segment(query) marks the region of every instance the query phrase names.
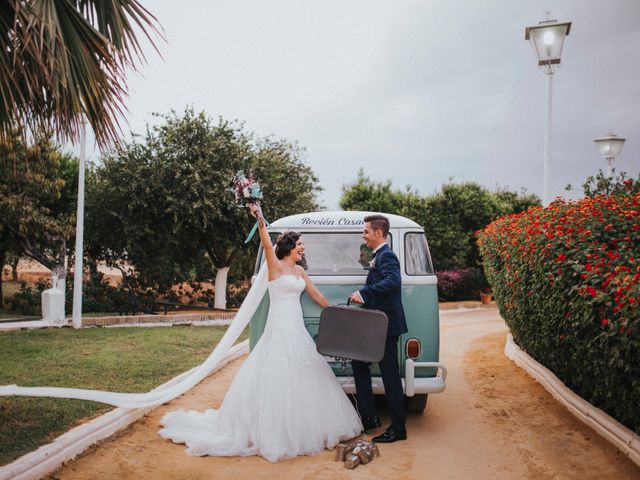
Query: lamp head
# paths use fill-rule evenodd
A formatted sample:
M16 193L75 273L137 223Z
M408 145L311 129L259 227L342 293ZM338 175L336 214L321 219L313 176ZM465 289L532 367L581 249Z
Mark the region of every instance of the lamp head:
M569 34L571 26L571 22L559 23L554 19L548 17L535 26L527 27L525 31L525 40L529 40L537 56L539 66L550 66L559 64L565 37Z

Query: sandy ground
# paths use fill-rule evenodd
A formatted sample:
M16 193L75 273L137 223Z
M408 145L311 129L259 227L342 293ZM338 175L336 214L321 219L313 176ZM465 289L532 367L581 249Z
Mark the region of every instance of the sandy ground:
M231 364L180 398L155 410L145 418L66 465L48 478L63 479L272 479L388 479L636 479L640 478L640 469L589 428L577 421L532 379L503 356L506 329L496 309L442 314L441 359L449 369L446 393L430 396L425 414L409 416L407 425L409 437L408 441L380 446L381 457L352 471L333 461L333 452L327 451L315 457L302 457L274 464L259 457L192 457L184 454L184 446L172 444L158 436L159 420L166 411L181 408L201 410L219 405L242 359Z
M18 264L17 269L18 281L25 281L28 283L34 283L40 280L50 280L50 270L38 262L28 258L21 258ZM98 265L98 271L104 274L106 279L113 285L119 284L122 278L122 273L117 269L108 267L102 263ZM13 276L10 265L4 265L1 269L2 277L4 281L11 281Z

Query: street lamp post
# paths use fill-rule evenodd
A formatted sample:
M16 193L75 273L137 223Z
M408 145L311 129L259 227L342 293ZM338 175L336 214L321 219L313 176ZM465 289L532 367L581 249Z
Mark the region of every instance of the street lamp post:
M552 78L556 68L559 64L565 37L570 33L571 22L557 24L557 20L551 19L547 11L547 18L541 21L535 26L527 27L525 31L525 40L529 40L538 58L538 65L544 67L547 76L546 87L546 101L545 140L543 174L543 204L547 205L551 202L550 192L551 148L552 89Z
M615 158L620 155L623 146L626 139L624 138L620 138L610 130L606 136L594 140L599 150L600 154L605 161L607 161L607 177L611 177L612 173L612 165Z
M85 168L86 158L86 132L87 126L85 121L80 142L80 156L78 182L77 217L76 220L76 237L75 254L74 277L73 303L72 310L72 326L77 329L82 327L82 301L83 267L83 241L84 219Z

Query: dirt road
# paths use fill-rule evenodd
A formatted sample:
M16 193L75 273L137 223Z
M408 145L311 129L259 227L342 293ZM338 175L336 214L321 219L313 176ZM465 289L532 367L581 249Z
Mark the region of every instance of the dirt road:
M191 457L185 454L183 446L170 443L157 435L159 420L166 411L181 408L201 410L219 405L230 382L242 359L234 362L185 395L158 409L117 436L102 443L50 476L57 479L261 479L389 479L640 479L640 469L594 432L575 419L533 380L503 355L506 327L495 309L462 313L448 312L442 315L441 359L449 369L446 393L430 396L425 414L409 416L407 425L409 437L407 441L381 446L381 457L352 471L333 461L333 452L327 451L315 457L301 457L274 465L258 457L237 458Z

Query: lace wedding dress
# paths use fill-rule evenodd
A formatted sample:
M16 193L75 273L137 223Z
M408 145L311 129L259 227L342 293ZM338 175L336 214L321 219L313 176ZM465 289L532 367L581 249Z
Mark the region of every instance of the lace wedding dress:
M269 283L270 309L263 334L235 377L219 410L209 410L202 412L178 410L165 415L161 421L164 427L159 434L175 442L188 444L188 454L197 455L234 456L260 455L272 462L301 455L311 455L332 447L339 442L360 435L362 428L361 421L323 357L317 353L315 345L304 326L300 300L300 295L305 286L304 279L292 275L283 275Z

